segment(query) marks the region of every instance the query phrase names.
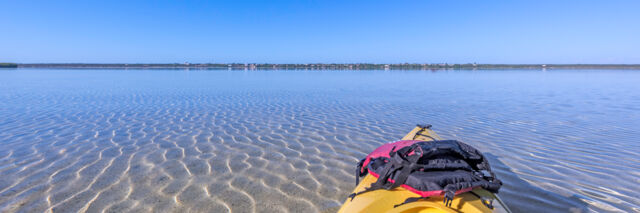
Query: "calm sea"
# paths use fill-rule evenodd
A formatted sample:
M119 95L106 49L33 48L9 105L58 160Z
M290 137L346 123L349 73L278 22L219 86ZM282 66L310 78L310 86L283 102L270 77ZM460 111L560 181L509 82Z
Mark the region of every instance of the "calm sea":
M443 138L460 140L474 146L486 154L504 185L499 194L511 209L517 212L598 211L640 212L640 70L512 70L450 71L246 71L208 70L111 70L1 69L0 74L0 212L85 211L160 211L309 212L335 211L354 187L353 171L356 162L379 145L399 139L418 123L430 123Z

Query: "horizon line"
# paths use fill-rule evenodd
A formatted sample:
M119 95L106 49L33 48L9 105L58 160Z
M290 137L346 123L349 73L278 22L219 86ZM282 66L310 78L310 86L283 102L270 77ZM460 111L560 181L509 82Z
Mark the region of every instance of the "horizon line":
M408 70L458 69L547 69L635 69L640 70L640 64L488 64L468 63L460 64L438 63L398 63L394 64L360 63L322 63L300 64L282 64L260 63L190 63L186 62L184 63L19 63L0 63L0 68L58 68L101 69L117 69L121 68L142 69L236 69L255 70L260 69L307 70Z

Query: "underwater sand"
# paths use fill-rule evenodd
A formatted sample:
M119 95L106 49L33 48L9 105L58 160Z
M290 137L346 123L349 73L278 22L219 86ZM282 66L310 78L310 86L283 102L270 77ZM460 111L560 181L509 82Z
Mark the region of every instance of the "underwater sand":
M335 212L354 187L354 167L356 162L382 143L399 139L418 123L430 123L443 138L461 140L478 148L488 156L499 177L506 183L499 194L511 209L517 211L639 211L640 145L640 72L628 71L382 71L257 71L167 70L70 70L15 69L0 71L0 212L230 212Z

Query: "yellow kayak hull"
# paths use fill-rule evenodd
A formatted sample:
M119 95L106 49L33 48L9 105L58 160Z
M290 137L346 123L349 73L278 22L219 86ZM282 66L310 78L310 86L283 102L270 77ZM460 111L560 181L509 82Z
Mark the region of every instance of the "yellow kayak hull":
M356 212L394 212L411 213L418 212L422 213L441 212L510 212L497 196L483 189L475 189L472 191L481 196L495 199L493 205L495 209L490 209L483 204L481 199L469 192L460 194L455 196L450 207L445 205L441 196L424 199L419 201L406 204L394 208L395 205L402 203L408 198L418 197L420 196L401 187L398 187L392 190L377 190L361 194L357 196L352 200L348 197L338 212L343 212L347 213ZM401 140L420 140L425 141L440 140L439 136L429 128L420 127L416 127ZM366 175L356 188L353 191L353 193L363 191L378 179L371 175Z

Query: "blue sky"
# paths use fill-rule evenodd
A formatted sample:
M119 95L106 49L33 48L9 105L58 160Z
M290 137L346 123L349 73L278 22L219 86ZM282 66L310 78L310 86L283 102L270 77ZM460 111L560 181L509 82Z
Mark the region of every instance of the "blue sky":
M48 63L172 63L176 62L209 63L214 62L269 63L445 63L640 63L640 0L579 1L374 1L134 1L58 1L0 0L0 61L27 63L39 62Z

